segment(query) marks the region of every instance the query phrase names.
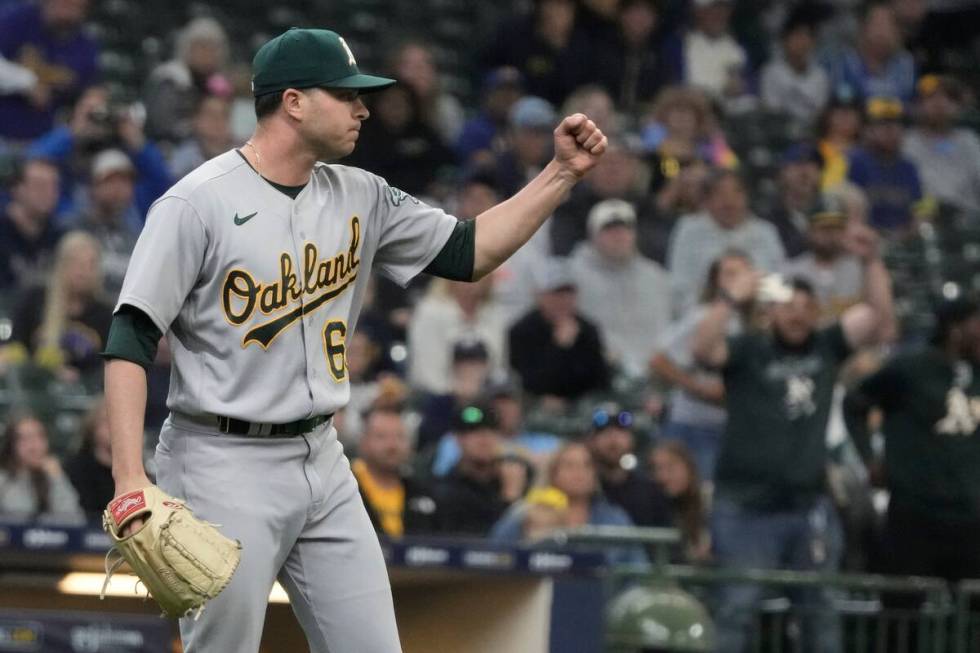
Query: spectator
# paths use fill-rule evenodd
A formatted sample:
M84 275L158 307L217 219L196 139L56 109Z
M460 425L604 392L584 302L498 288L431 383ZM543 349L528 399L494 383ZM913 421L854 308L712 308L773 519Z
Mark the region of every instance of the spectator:
M83 26L88 10L88 0L42 0L38 2L19 2L8 5L0 15L0 56L16 67L5 72L5 76L16 77L0 91L0 138L26 142L44 133L53 127L56 114L60 109L71 106L86 87L95 83L98 73L98 44L84 32Z
M535 0L531 14L510 18L498 27L488 50L482 55L485 70L509 65L520 70L526 81L526 91L532 95L541 97L556 105L584 81L589 69L589 45L586 35L576 28L576 3L572 0Z
M234 144L231 129L231 103L226 97L207 95L198 100L191 123L192 133L175 147L169 158L169 165L172 178L180 179L206 161L230 149Z
M487 385L481 395L491 405L501 434L503 451L531 463L536 470L541 470L560 445L561 439L552 434L525 431L521 391L515 381L502 374L489 376ZM435 476L445 476L459 460L460 452L458 441L452 433L446 433L440 440L433 460L432 471Z
M620 4L615 38L600 42L595 49L592 78L604 87L624 112L634 114L641 104L652 99L660 88L669 81L662 52L662 40L659 29L660 15L657 5L653 0L627 0ZM608 135L607 126L597 122Z
M511 195L525 186L547 163L552 155L552 133L559 119L553 106L542 98L527 96L515 103L511 109L509 117L507 147L497 155L496 174L503 195Z
M749 211L746 189L740 177L732 171L720 171L713 174L706 183L705 211L689 215L681 219L673 234L668 253L668 264L674 289L674 312L684 312L696 303L699 289L703 287L711 263L726 250L737 249L746 253L761 271L775 271L784 261L784 250L776 230L771 224L752 215Z
M412 479L402 473L412 453L402 416L396 409L372 409L364 417L364 430L359 441L358 457L351 464L352 471L357 479L361 495L371 521L377 531L389 537L398 538L404 535L432 531L437 510L435 501L426 490Z
M644 189L647 179L645 168L634 148L624 140L613 138L601 160L585 179L573 190L569 200L556 210L555 217L549 224L549 235L550 253L559 256L569 256L578 244L589 239L587 223L589 213L596 204L607 199L625 200L632 203L637 212L639 242L645 244L647 240L658 237L670 224L661 225L651 203L647 198Z
M38 364L55 372L62 380L72 382L82 380L90 381L97 384L101 382L102 362L100 355L107 340L113 306L103 295L100 246L93 236L77 230L66 235L59 243L51 274L44 287L29 288L23 292L13 318L12 340L21 343L34 357Z
M139 232L149 206L168 189L172 182L165 159L155 144L146 138L137 115L128 109L112 104L105 87L90 87L75 105L68 125L57 127L30 145L28 152L29 156L49 159L57 164L61 173L61 196L57 212L67 222L84 210L88 192L87 183L94 156L105 149L120 149L130 157L137 174L134 189L134 199L140 223L129 225Z
M143 95L147 111L146 131L150 138L167 143L176 143L191 136L193 128L191 119L202 96L215 95L230 99L233 90L230 82L223 73L228 57L228 39L224 29L218 21L209 17L199 17L188 23L177 35L174 58L157 66L150 74Z
M571 258L571 267L578 290L579 305L584 316L598 326L609 355L625 373L633 377L646 376L649 359L657 338L666 329L670 319L670 280L665 270L658 264L642 256L637 250L636 213L631 204L622 200L609 199L596 204L590 212L588 222L590 241L579 245Z
M823 160L816 148L808 144L800 143L789 147L783 154L779 172L779 203L769 217L769 221L776 227L787 256L796 257L805 251L809 215L813 212L820 199L821 172Z
M100 522L103 511L114 496L115 486L112 475L111 444L108 417L104 400L100 396L88 411L83 421L80 435L81 442L78 451L66 462L65 470L78 496L81 508L90 522Z
M893 230L908 229L913 223L915 204L923 198L918 170L912 162L902 156L903 124L904 111L899 100L884 98L872 98L867 105L867 121L865 146L855 151L850 160L848 178L867 194L870 204L869 225L881 230Z
M505 129L512 106L520 99L523 93L523 77L515 67L500 67L488 73L483 83L482 96L482 109L477 115L465 122L455 148L457 160L464 165L479 163L485 164L492 161L492 152Z
M682 79L685 83L702 89L714 97L730 97L739 95L743 92L748 59L745 51L732 34L730 24L734 3L730 0L693 0L693 26L683 37L682 52L674 57L674 79Z
M489 355L486 347L480 340L464 339L453 344L452 357L451 380L448 391L444 394L429 396L423 404L421 421L418 430L418 449L422 450L435 443L452 428L453 417L461 407L474 402L479 396L489 374Z
M856 46L835 54L826 62L833 89L838 92L849 92L859 98L892 97L908 103L913 98L916 75L914 61L911 54L903 48L902 39L893 9L885 2L873 2L866 7L862 19L861 30Z
M57 166L42 159L26 160L17 168L11 183L11 198L0 217L0 293L10 296L17 290L40 283L50 263L49 259L62 234L53 222L53 213L58 199L59 177Z
M511 502L520 497L505 497L500 468L500 436L493 413L486 405L463 405L455 414L453 429L459 442L461 453L460 460L450 473L434 485L433 492L437 507L435 527L438 532L462 535L486 536Z
M562 446L555 455L549 467L546 487L552 487L564 494L567 500L565 526L571 528L586 526L633 526L632 522L625 511L605 500L602 496L594 463L587 447L580 442L569 442ZM519 502L506 513L494 526L490 534L491 540L499 542L520 542L525 527L527 508L525 502ZM642 564L648 561L640 548L615 547L604 550L609 564Z
M490 370L503 369L507 361L505 316L492 298L493 276L488 276L476 283L454 282L441 279L433 280L424 296L417 306L408 330L409 364L409 381L414 388L430 394L447 394L450 390L453 350L452 343L464 340L474 340L482 343L489 355Z
M918 85L918 126L909 131L904 141L904 155L918 168L925 193L962 211L980 214L980 140L974 131L954 126L962 111L962 89L954 79L946 76L927 75L921 78Z
M724 135L717 127L716 120L708 99L700 90L686 87L675 86L664 89L658 97L649 117L644 117L643 138L644 147L648 150L647 159L651 168L651 189L660 192L687 167L700 160L718 168L734 169L738 163L737 158L725 142Z
M884 478L890 497L884 536L884 571L895 574L940 577L953 582L980 575L980 552L975 545L980 532L980 437L980 305L966 298L945 302L936 312L936 333L929 344L892 358L884 367L861 382L845 403L852 417L851 430L863 458L876 472L873 477ZM883 411L881 430L885 439L884 467L873 455L867 425L868 411L875 406Z
M623 409L617 404L609 402L598 406L593 410L587 444L597 472L602 492L607 500L625 510L634 524L641 526L666 526L671 524L669 505L663 491L636 463L636 452L632 413Z
M780 33L781 50L779 55L766 64L761 73L761 98L767 108L787 114L803 126L812 126L830 99L830 80L825 70L819 66L814 57L817 17L811 6L802 5L789 13Z
M852 306L864 301L881 307L880 321L882 329L881 338L887 340L894 330L891 285L888 272L879 254L877 236L873 230L861 223L848 224L844 208L837 198L829 197L809 215L808 239L809 251L788 262L783 270L787 278L803 278L813 287L820 306L820 324L825 326L837 320Z
M844 97L835 97L821 116L818 122L818 149L823 162L821 188L826 192L835 190L847 181L850 156L858 145L862 130L863 115L861 105L855 101Z
M701 477L709 482L713 480L716 460L726 419L724 404L724 385L717 371L702 366L693 357L693 342L695 331L713 302L730 294L732 284L741 276L752 271L752 264L746 254L730 249L713 261L698 305L685 314L671 326L658 343L651 364L653 371L664 381L673 386L669 402L668 418L663 429L663 437L683 442L694 456ZM753 306L748 302L732 315L726 332L730 337L741 333L750 322Z
M531 395L548 398L548 402L554 406L563 405L566 400L576 399L588 392L606 388L609 381L609 373L598 332L594 325L578 314L576 284L565 262L557 260L551 262L538 285L537 307L511 327L509 334L509 351L511 367L520 375L524 389Z
M681 533L683 548L683 559L692 562L704 562L710 558L710 540L707 530L706 514L699 473L697 466L691 452L681 441L667 441L654 447L650 456L650 466L655 480L666 495L670 503L674 524Z
M378 327L369 322L359 324L357 329L347 340L347 365L350 388L350 399L345 409L344 429L338 428L339 437L345 446L357 450L358 439L364 430L363 415L375 408L397 411L406 401L409 391L405 383L390 371L384 369L385 359L381 341L378 334Z
M109 298L115 298L122 286L122 282L143 221L143 216L134 204L136 171L129 157L120 150L105 150L95 157L90 175L91 181L88 208L77 221L79 227L93 235L101 246L105 287Z
M811 286L798 279L791 288L772 289L758 284L758 275L745 273L732 284L730 296L713 302L695 333L694 355L702 364L722 370L727 401L728 417L715 477L712 536L715 557L721 565L752 568L834 569L836 516L825 494L827 451L825 442L834 388L841 364L855 349L872 343L879 329L879 308L864 303L851 307L833 326L817 331L818 304ZM722 651L743 651L752 617L763 588L757 585L725 586L716 618ZM804 591L800 601L804 617L801 641L814 650L839 650L841 631L823 590ZM762 291L764 300L772 300L771 328L725 339L733 308L748 301Z
M439 135L425 122L420 112L420 100L410 86L397 85L377 92L369 100L375 119L367 122L362 126L358 144L355 152L344 160L347 164L366 168L385 178L389 183L413 195L423 195L430 192L430 187L453 161L452 153L442 142Z
M412 90L419 101L421 121L440 136L443 144L449 147L456 142L462 130L464 115L463 107L453 95L443 90L432 47L422 40L410 40L403 43L396 49L390 66L394 73L394 77Z
M75 521L81 516L77 495L56 457L50 454L46 429L37 418L29 414L16 414L9 416L0 448L0 515Z

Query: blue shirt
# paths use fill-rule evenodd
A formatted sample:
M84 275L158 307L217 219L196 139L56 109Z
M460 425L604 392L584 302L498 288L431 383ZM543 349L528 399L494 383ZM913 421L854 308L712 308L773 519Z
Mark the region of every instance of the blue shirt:
M905 51L898 52L888 61L883 70L876 73L870 71L857 51L851 49L827 58L825 66L831 79L831 89L836 93L848 91L861 98L884 97L900 99L905 104L913 99L915 92L916 73L914 60L911 54Z
M97 81L98 44L80 29L63 38L48 31L43 23L40 7L34 3L17 3L0 11L0 56L27 67L52 88L52 100L45 109L36 108L22 94L0 95L0 136L20 140L35 138L52 128L56 110L71 105L85 88Z
M445 476L453 469L460 459L461 451L456 437L451 433L446 433L439 441L432 465L432 473L436 476ZM564 440L555 435L544 433L523 433L508 442L519 452L524 451L533 454L546 454L555 452Z
M907 159L900 157L886 159L864 149L859 149L851 157L847 177L867 194L870 207L869 222L872 226L881 229L892 229L907 226L912 220L913 205L923 197L919 175L916 166Z

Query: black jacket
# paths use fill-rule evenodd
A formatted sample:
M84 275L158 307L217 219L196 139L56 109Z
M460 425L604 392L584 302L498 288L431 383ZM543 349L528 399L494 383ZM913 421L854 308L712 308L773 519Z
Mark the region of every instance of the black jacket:
M402 517L404 534L409 535L430 533L435 530L434 522L437 510L436 501L426 487L412 479L404 476L402 482L405 489L405 505ZM378 533L382 533L380 519L364 492L359 486L360 493L373 526Z

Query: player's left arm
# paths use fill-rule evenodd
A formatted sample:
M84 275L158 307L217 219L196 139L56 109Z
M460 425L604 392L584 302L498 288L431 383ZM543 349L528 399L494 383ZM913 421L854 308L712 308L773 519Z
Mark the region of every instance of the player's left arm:
M495 269L523 245L566 198L573 187L596 163L607 147L607 139L600 129L583 114L574 114L563 119L554 132L555 157L537 176L515 195L476 217L473 280L478 280Z

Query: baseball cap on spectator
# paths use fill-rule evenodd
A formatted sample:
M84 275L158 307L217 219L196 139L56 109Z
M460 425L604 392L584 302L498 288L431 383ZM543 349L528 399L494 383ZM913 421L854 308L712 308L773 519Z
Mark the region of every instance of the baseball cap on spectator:
M811 227L837 227L842 228L846 226L848 220L845 208L840 198L835 196L822 195L813 210L808 214L808 222Z
M483 429L495 429L497 425L496 417L491 407L485 404L479 402L464 405L458 409L454 415L452 427L453 432L458 434L471 432Z
M614 225L624 225L632 227L636 224L636 212L632 204L624 200L615 198L605 200L595 204L589 212L587 222L587 226L590 237L594 236L606 227Z
M813 163L820 167L824 164L823 158L816 147L809 143L795 143L784 150L780 159L781 166L803 163Z
M553 292L567 290L574 290L578 287L567 261L561 258L549 258L544 264L539 272L536 276L536 287L539 292Z
M136 171L130 157L120 150L116 149L108 149L99 152L93 160L91 168L91 179L94 181L100 181L105 179L114 174L126 174L130 176L134 176Z
M918 96L922 98L930 97L938 93L942 93L952 100L958 102L962 100L962 88L958 82L953 78L948 76L933 74L927 74L919 78L916 88Z
M482 341L474 339L459 340L453 345L452 358L453 363L468 361L487 361L489 357L487 349L485 345Z
M364 92L380 90L396 83L394 79L364 74L360 72L353 54L345 40L338 34L330 30L301 28L294 27L265 43L257 52L252 63L252 90L255 97L292 88L299 89L317 87L355 89Z
M502 87L508 86L519 89L523 88L524 81L523 76L517 68L510 66L503 66L490 71L485 77L483 81L483 91L486 93L494 91Z
M517 101L511 109L509 116L509 122L512 127L524 129L545 130L549 131L555 128L557 120L557 115L553 106L547 101L541 98L533 96L526 96Z
M873 97L868 99L865 105L865 114L869 122L902 122L905 116L904 108L902 103L898 98L884 97Z

